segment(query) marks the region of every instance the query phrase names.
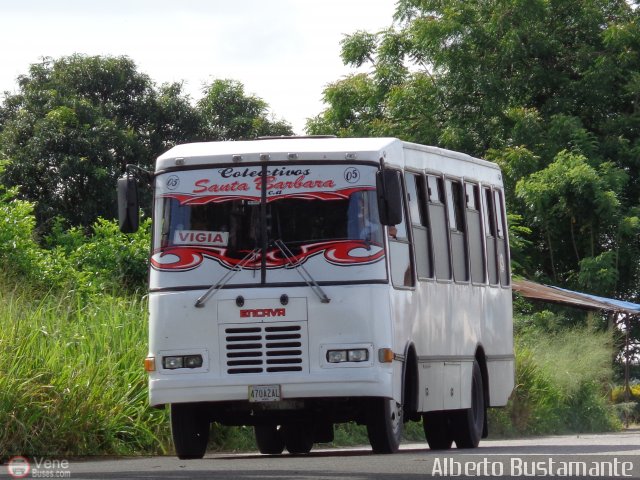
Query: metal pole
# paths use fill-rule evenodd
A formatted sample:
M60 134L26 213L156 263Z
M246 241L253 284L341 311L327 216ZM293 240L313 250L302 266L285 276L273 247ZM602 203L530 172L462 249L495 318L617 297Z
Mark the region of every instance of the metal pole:
M630 400L629 370L630 353L629 348L629 331L630 327L629 322L629 314L626 314L624 319L625 327L625 369L624 400L627 404ZM625 413L625 428L629 428L629 421L628 414Z

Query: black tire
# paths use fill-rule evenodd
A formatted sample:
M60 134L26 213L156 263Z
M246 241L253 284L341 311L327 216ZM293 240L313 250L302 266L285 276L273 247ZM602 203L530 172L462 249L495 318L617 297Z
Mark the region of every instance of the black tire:
M210 422L200 405L186 403L184 404L171 404L171 429L175 450L179 459L199 459L203 457L206 452L209 436Z
M402 406L392 399L381 398L377 398L372 400L371 404L367 412L367 430L369 441L374 453L388 454L397 452L399 448L402 436L403 424Z
M254 428L256 443L261 454L279 455L283 452L285 445L283 437L280 430L277 425L256 425Z
M447 450L451 448L453 442L453 438L450 421L451 414L448 412L441 412L429 412L423 414L423 425L425 436L431 450Z
M306 454L310 452L313 446L314 440L314 431L312 423L293 423L291 424L286 424L281 427L281 431L285 446L288 452L292 454Z
M472 379L472 389L471 396L472 403L470 408L455 413L452 419L453 433L453 438L456 444L457 448L477 448L483 432L486 413L486 408L484 400L484 394L482 374L478 362L474 360Z

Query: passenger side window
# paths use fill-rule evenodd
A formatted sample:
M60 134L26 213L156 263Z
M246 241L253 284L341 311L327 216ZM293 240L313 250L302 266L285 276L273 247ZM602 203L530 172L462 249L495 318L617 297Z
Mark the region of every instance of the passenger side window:
M486 273L483 244L482 227L482 223L480 211L480 200L479 185L471 183L465 183L465 200L466 220L468 237L469 259L471 275L471 279L473 283L486 283Z
M464 215L465 203L463 195L462 183L459 181L446 179L446 191L451 247L451 251L454 279L457 281L468 281L469 277L468 272L466 227Z
M485 240L488 276L489 283L496 286L499 282L498 271L497 230L497 226L495 214L494 196L491 187L483 187L483 198L484 202L483 207L483 211L485 230Z
M449 225L451 230L461 232L465 232L465 225L463 213L464 204L462 196L462 187L460 182L456 181L447 180L447 202L449 217Z
M402 199L403 209L403 215L402 222L397 225L387 227L391 273L392 286L401 288L414 286L415 282L411 262L411 246L406 225L406 212L404 198Z
M500 190L494 190L494 200L496 212L496 222L498 267L500 278L500 283L504 286L510 285L510 261L508 243L508 237L506 229L506 219L504 209L504 205L502 193Z
M452 278L449 248L449 241L447 217L445 209L445 203L444 184L442 178L434 175L427 175L428 217L430 221L431 236L435 271L435 275L438 280L449 280Z
M427 206L427 198L425 181L423 176L418 174L407 173L405 177L412 229L417 274L419 279L433 278L433 267L431 243L431 237L429 229Z

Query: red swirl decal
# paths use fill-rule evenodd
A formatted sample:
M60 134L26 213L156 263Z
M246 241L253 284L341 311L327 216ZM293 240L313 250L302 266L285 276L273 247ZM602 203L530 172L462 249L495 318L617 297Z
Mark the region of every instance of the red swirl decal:
M358 187L346 188L334 191L312 192L301 192L285 194L278 194L267 197L267 202L271 202L276 200L285 199L319 200L327 201L338 200L347 200L353 193L361 191L375 190L375 187Z
M322 253L326 261L337 266L365 265L377 262L384 258L384 251L382 247L359 240L341 240L315 243L301 246L298 253L286 258L279 249L275 248L268 250L265 257L267 269L293 268L304 263L310 258ZM158 271L179 272L191 270L198 267L206 258L216 261L222 266L229 269L236 267L248 252L237 252L241 255L237 258L229 255L228 249L208 246L174 246L160 249L151 256L151 266ZM260 270L262 263L261 253L256 253L255 257L241 267L250 270Z
M369 186L346 188L334 191L330 191L314 192L310 191L306 192L297 192L285 194L275 194L267 196L267 203L283 199L320 200L326 201L339 200L347 200L354 192L375 190L375 187ZM182 205L187 205L191 206L212 203L221 203L236 200L244 200L260 202L260 196L244 195L245 194L233 195L226 194L218 195L205 195L174 193L162 195L162 198L171 198L177 200Z
M205 195L183 194L166 194L161 197L164 198L169 198L177 200L180 205L186 205L191 206L198 205L202 205L210 203L221 203L236 200L260 201L260 196L242 195Z

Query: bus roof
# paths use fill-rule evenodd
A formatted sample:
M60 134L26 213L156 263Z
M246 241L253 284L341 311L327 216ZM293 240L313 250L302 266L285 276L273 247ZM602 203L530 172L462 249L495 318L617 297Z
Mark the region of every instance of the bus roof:
M383 157L388 164L395 166L421 168L411 160L415 155L403 155L401 151L424 152L430 157L445 157L498 170L495 164L461 153L435 147L406 142L390 137L368 138L287 137L275 138L246 141L205 142L184 144L174 147L159 157L156 164L156 171L185 166L210 165L235 162L248 163L262 160L261 155L269 155L269 161L302 161L311 160L342 161L349 160L378 162Z

